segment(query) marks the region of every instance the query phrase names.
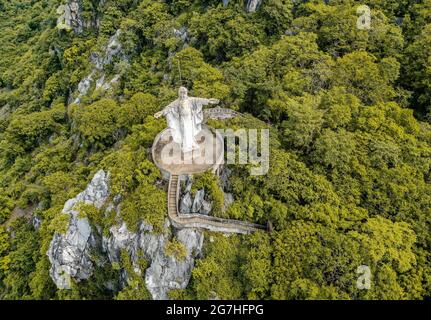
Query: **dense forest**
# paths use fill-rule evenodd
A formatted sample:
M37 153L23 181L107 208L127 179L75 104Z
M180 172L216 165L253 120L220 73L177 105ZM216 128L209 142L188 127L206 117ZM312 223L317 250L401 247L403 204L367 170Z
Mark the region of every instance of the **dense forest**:
M162 232L166 215L166 189L149 151L156 135L167 125L152 115L177 97L178 86L187 85L191 95L221 99L221 105L244 115L227 121L210 120L214 128L266 128L270 130L270 169L266 176L251 176L246 165L231 165L230 187L235 199L228 210L220 210L223 201L217 177L209 174L197 178L198 184L210 191L216 216L264 224L270 221L274 231L230 236L205 231L204 249L194 266L188 287L169 291L173 299L428 299L431 293L431 0L262 0L254 11L243 0L0 0L0 274L0 299L151 299L142 277L132 269L130 258L124 251L118 263L99 263L90 279L74 282L71 290L58 289L50 276L50 262L46 254L55 233L63 233L69 222L62 210L65 202L81 192L100 168L110 172L111 196L122 196L121 217L114 217L94 208L81 208L92 224L102 235L120 219L134 232L142 220L154 226L155 232ZM373 283L368 291L357 289L358 266L370 266ZM370 28L358 28L362 4L370 7ZM167 247L170 254L182 256L182 246L173 238ZM123 269L128 273L127 285L113 284ZM143 271L148 262L142 259Z

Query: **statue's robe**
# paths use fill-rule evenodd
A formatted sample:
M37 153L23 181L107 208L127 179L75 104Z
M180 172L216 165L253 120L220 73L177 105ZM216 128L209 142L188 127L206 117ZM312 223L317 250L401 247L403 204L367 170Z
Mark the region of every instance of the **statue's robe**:
M201 98L189 97L182 101L178 99L171 103L165 110L166 119L172 135L174 142L181 144L183 152L189 152L199 148L199 147L195 139L202 129L202 125L204 117L202 108L205 105L209 104L209 99Z

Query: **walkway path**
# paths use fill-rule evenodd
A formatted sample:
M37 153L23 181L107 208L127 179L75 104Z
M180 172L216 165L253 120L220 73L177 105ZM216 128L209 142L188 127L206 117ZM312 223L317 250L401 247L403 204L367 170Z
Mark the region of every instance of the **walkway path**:
M168 214L174 226L181 228L200 228L212 231L230 233L248 234L260 230L267 230L266 226L255 224L234 220L223 219L211 216L196 214L179 214L178 206L180 190L179 175L171 174L169 179L168 198Z

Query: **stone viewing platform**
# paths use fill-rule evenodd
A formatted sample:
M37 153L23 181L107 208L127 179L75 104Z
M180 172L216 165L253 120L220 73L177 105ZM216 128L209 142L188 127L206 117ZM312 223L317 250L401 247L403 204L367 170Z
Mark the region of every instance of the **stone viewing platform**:
M170 174L178 175L185 174L193 174L205 172L211 170L216 171L220 165L224 163L224 144L223 137L215 132L215 130L203 124L202 130L196 137L199 149L186 153L181 150L180 144L174 142L170 129L166 129L157 136L152 147L152 156L153 160L159 169Z

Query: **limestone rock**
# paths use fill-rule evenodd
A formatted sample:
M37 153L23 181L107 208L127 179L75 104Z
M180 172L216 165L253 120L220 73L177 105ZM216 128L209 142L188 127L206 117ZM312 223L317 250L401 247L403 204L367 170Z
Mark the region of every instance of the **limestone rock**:
M78 85L78 92L77 96L72 103L79 104L83 96L87 95L93 83L95 82L95 88L106 91L110 90L113 86L119 82L121 75L119 74L115 75L108 81L104 70L104 68L113 62L114 58L118 56L122 61L128 61L126 56L123 53L123 48L120 41L121 30L119 28L114 35L110 37L106 45L102 49L102 53L94 52L90 53L90 60L94 67L90 74L80 81Z
M66 4L60 5L57 9L57 14L61 16L59 16L57 22L57 28L61 30L72 30L76 33L80 33L83 31L83 27L84 23L81 17L81 9L80 4L78 0L68 0Z
M224 210L228 210L226 209L234 202L234 198L232 194L230 193L224 193Z
M192 208L192 212L194 213L198 213L200 210L202 206L202 202L204 201L205 193L204 189L200 189L196 194L193 203Z
M0 109L0 120L6 119L11 113L11 110L9 105L8 104L4 106L1 106Z
M39 217L35 215L32 215L31 219L30 217L30 222L33 227L37 232L40 228L42 221L43 220Z
M193 199L190 192L185 193L180 200L180 213L185 214L195 213L207 215L211 212L212 208L212 202L205 200L205 193L204 188L198 191Z
M258 8L262 2L264 0L248 0L246 8L246 11L249 13L254 13Z
M94 243L91 232L91 228L87 219L78 219L76 214L72 214L67 232L64 236L56 232L47 253L51 264L50 275L58 289L70 289L70 279L83 280L87 279L92 275L93 265L87 248L90 247L90 243Z
M87 218L78 218L79 212L76 210L75 205L82 202L93 205L98 208L101 208L109 196L109 190L108 185L109 175L101 169L94 177L85 190L74 198L67 201L64 206L62 213L70 216L69 226L65 234L55 233L47 253L50 263L51 261L50 275L56 285L60 289L70 289L70 279L82 280L87 279L92 275L93 265L90 254L90 249L97 246L97 240L92 231L91 227Z
M119 38L121 34L121 30L119 28L114 35L110 38L106 47L105 48L105 55L103 63L104 65L105 66L111 63L114 57L120 54L122 50L122 46L119 40Z
M97 70L103 70L104 65L103 63L103 59L98 52L92 52L90 55L90 62L94 65Z
M205 215L209 215L212 209L212 202L211 202L204 200L202 201L202 205L200 209L199 213Z
M180 203L180 213L185 214L187 214L191 212L192 210L193 201L192 200L191 194L188 192L181 198Z
M70 216L69 226L65 234L55 233L47 254L51 264L50 275L57 287L61 289L70 289L72 278L78 281L88 279L93 273L95 261L92 260L91 255L94 251L105 254L110 263L119 262L121 249L129 254L135 273L143 277L146 285L153 299L168 299L168 292L173 289L185 289L189 282L196 257L201 254L203 243L203 233L194 229L177 230L172 236L169 220L166 220L162 234L155 233L152 226L142 222L137 232L129 231L125 222L121 222L111 227L107 236L99 236L101 231L97 227L92 229L89 222L86 218L80 218L75 206L79 202L89 203L99 208L106 204L109 195L108 174L101 170L94 177L85 190L74 198L67 201L64 206L63 213ZM166 244L174 236L183 244L186 250L186 257L182 260L167 255L165 251ZM113 203L108 204L106 211L114 210L119 214L121 207L120 198L114 197ZM125 287L129 274L123 269L120 273L120 284ZM142 257L148 261L149 267L145 270L140 270L139 261ZM107 288L115 288L114 284L118 279L113 279L107 282Z
M81 97L86 95L88 92L91 86L93 79L94 72L92 72L92 73L80 81L78 85L78 97L75 99L73 103L78 104L80 103L81 99Z
M119 225L114 226L110 228L110 238L103 238L103 248L105 252L107 252L108 257L111 262L119 262L120 258L120 250L125 249L132 254L133 258L134 257L139 245L138 240L138 234L129 231L125 223L124 222Z
M246 11L249 13L254 13L258 8L263 1L264 0L247 0ZM225 7L229 4L229 0L222 0L223 4Z
M191 175L185 175L180 177L182 184L181 190L182 194L180 198L180 202L179 209L180 213L184 214L188 214L192 212L193 199L191 195L191 191L193 184L193 176Z
M229 178L231 174L231 169L225 166L223 166L222 170L221 170L219 175L220 179L220 182L222 189L227 190L229 190L230 186Z
M168 291L174 289L185 289L189 282L191 276L191 272L194 266L194 261L196 254L201 252L203 243L203 234L199 231L191 229L181 229L176 235L177 239L183 244L187 252L186 258L181 261L176 260L174 257L166 256L164 249L165 243L159 243L164 246L161 249L160 245L152 257L152 265L146 270L145 280L147 288L155 300L164 300L168 299Z
M185 186L184 191L185 193L190 192L191 192L191 191L193 184L193 176L191 175L187 175L185 178Z
M203 234L198 231L190 229L184 229L177 232L176 237L184 246L187 252L186 258L180 261L166 255L165 248L167 242L171 236L169 232L169 222L167 219L163 234L154 234L152 226L142 223L137 233L130 232L124 222L120 225L111 228L109 237L103 239L103 247L111 262L118 262L121 249L126 250L129 254L134 267L134 271L138 274L142 274L145 279L146 286L154 300L168 299L168 292L173 289L183 289L187 286L191 276L191 271L194 266L194 259L201 253L203 242ZM141 252L150 264L144 275L142 270L139 269L138 262L140 256L138 252ZM127 278L127 273L122 281L125 285Z
M182 40L182 42L187 43L188 43L189 39L189 34L187 28L183 26L179 29L174 28L173 31L174 35L178 38Z

